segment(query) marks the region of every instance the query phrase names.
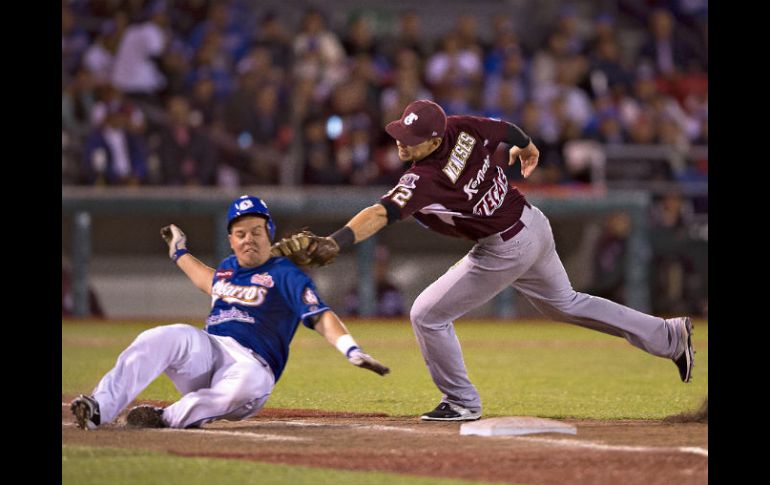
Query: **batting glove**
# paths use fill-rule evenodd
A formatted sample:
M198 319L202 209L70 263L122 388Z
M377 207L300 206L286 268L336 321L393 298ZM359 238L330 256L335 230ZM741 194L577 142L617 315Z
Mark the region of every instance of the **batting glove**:
M370 370L382 376L386 375L390 372L389 368L385 366L369 355L365 353L359 348L354 348L349 351L348 355L348 359L352 364L362 368Z
M161 229L161 235L169 246L169 257L176 262L179 257L189 252L186 247L186 235L176 225L172 224Z

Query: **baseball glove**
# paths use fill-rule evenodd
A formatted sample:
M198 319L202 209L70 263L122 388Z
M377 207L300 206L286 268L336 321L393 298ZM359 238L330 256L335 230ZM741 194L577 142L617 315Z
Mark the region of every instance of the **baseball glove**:
M295 234L283 238L272 245L271 252L272 256L284 256L288 258L298 266L313 266L315 267L324 266L332 263L339 252L339 247L333 238L318 236L307 230L304 230Z

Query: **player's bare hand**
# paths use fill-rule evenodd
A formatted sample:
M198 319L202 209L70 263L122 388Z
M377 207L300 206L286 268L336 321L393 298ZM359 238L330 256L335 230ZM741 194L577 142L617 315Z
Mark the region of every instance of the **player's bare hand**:
M527 147L522 148L515 146L512 147L509 152L509 165L512 165L516 163L516 159L519 158L521 162L521 173L524 178L528 178L537 166L539 159L539 150L531 140Z
M161 228L161 235L164 240L169 246L169 255L171 259L175 259L175 256L178 250L186 249L186 236L180 228L173 224Z
M382 364L372 357L359 349L356 349L351 352L348 359L352 364L362 368L370 370L382 376L387 375L390 371L390 369Z

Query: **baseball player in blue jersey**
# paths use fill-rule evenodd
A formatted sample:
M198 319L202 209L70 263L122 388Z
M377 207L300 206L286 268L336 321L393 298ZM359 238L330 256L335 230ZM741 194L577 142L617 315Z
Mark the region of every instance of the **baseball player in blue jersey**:
M219 419L240 420L256 414L265 404L286 365L290 343L300 322L321 334L355 365L385 376L389 369L361 350L338 317L320 298L311 279L287 258L270 256L271 242L275 235L275 225L264 202L256 197L244 195L230 205L228 213L228 239L234 254L223 260L217 269L207 266L188 252L184 233L174 225L164 227L161 232L169 247L169 255L197 287L212 297L212 307L204 330L187 324L161 326L143 332L120 355L114 368L103 377L91 395L81 395L72 401L71 409L80 428L91 429L113 421L126 406L164 371L184 396L164 409L146 405L134 407L126 416L129 426L151 427L192 428Z

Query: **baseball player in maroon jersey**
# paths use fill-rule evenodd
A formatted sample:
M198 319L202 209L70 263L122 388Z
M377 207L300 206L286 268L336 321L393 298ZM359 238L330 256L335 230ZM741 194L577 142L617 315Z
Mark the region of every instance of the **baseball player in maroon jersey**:
M427 228L446 235L468 239L476 243L467 255L422 292L414 302L410 314L413 329L431 376L443 396L437 408L420 416L425 421L463 421L480 419L482 406L478 392L468 378L459 342L453 329L453 321L488 301L509 285L521 292L538 310L551 319L574 324L626 339L633 345L651 354L674 360L683 382L689 382L693 364L692 325L689 317L666 319L648 315L608 300L575 291L555 249L553 234L547 217L508 182L502 164L494 161L492 156L499 143L510 144L508 165L520 158L522 177L528 177L538 164L539 150L519 127L506 121L470 116L447 116L439 105L427 100L417 100L408 105L401 118L388 124L385 129L396 141L400 160L413 162L395 187L383 196L379 202L359 212L343 228L326 238L318 238L305 250L318 258L331 260L341 250L370 237L387 225L411 216Z

